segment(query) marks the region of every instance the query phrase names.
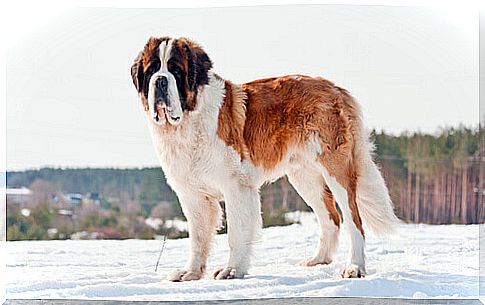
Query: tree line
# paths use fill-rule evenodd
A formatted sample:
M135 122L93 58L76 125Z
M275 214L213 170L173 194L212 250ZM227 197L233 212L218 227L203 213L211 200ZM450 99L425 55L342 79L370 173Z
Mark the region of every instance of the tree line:
M392 198L398 215L402 219L409 222L441 224L458 223L462 224L481 223L485 222L484 189L485 174L484 161L484 137L483 128L471 128L461 127L441 130L438 134L434 135L416 133L397 136L373 132L372 136L376 144L376 158L381 166L381 170L390 189Z
M379 164L390 191L397 216L407 222L442 224L459 223L464 224L485 222L484 191L485 174L483 145L484 137L483 128L460 127L443 129L435 134L407 133L396 135L373 131L371 137L375 144L375 160ZM63 169L45 168L34 170L7 172L7 187L29 186L37 179L47 180L58 189L67 192L89 193L96 192L102 195L102 204L108 208L116 201L128 201L139 207L140 215L148 216L153 208L161 202L169 202L177 215L181 214L176 196L167 184L160 167L136 169L117 169L113 168L95 169L88 168L80 169ZM285 177L275 183L264 186L261 191L263 213L269 215L277 215L285 211L309 209L288 182Z

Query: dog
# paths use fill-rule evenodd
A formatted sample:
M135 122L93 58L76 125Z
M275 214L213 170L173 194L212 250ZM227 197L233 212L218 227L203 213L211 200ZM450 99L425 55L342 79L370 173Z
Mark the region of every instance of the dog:
M225 202L230 255L226 266L215 271L214 279L243 278L248 272L254 242L258 239L262 225L259 189L262 185L286 175L290 183L315 213L320 227L320 239L314 255L300 263L305 266L331 263L338 241L339 230L342 223L346 226L350 235L351 245L347 262L341 273L343 278L356 278L365 276L364 226L378 233L391 232L397 221L385 182L372 158L373 146L364 129L359 105L346 90L321 77L294 75L261 79L243 84L236 84L217 75L212 69L212 61L200 45L188 38L151 37L135 60L131 68L132 79L148 121L154 148L168 183L176 193L188 222L190 245L190 256L185 267L174 271L167 278L172 281L200 280L205 273L207 260L215 233L221 222L220 200Z

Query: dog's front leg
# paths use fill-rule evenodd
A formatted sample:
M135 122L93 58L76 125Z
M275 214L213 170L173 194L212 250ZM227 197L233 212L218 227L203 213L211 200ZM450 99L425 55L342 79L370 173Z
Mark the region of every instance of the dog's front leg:
M184 193L179 196L183 212L188 222L190 246L190 256L185 268L176 270L167 277L171 281L185 281L196 280L201 279L205 271L207 259L210 251L212 241L218 226L220 225L221 211L219 204L217 200L201 194L188 194Z
M257 189L240 186L224 194L226 211L228 238L230 249L230 257L226 267L218 269L214 274L214 279L221 279L242 278L247 272L249 268L253 245L259 234L262 224L259 194Z

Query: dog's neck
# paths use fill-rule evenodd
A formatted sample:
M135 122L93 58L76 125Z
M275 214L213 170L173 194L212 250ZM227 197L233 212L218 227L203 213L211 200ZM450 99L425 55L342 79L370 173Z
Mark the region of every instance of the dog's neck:
M211 113L220 108L224 99L226 88L225 90L226 83L224 79L211 70L208 72L209 80L208 84L201 87L197 95L197 104L195 110L189 115L198 115L199 113L203 113L207 114L207 111ZM215 106L218 109L214 109Z

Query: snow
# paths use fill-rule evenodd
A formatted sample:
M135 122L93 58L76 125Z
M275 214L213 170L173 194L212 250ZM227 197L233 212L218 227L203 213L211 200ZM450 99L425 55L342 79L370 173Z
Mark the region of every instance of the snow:
M163 223L163 221L162 219L149 217L145 220L145 224L152 228L156 230L158 230Z
M174 228L179 231L183 232L184 231L188 232L188 222L177 219L171 220L166 220L165 223L162 219L149 217L145 220L145 224L156 230L158 230L163 224L163 227L167 229Z
M208 276L218 267L223 266L228 257L227 235L218 235L208 265L208 275L200 281L176 283L169 282L165 278L173 269L183 267L188 256L189 244L187 239L167 240L157 272L153 272L162 242L154 240L130 240L120 241L110 240L24 241L6 243L7 260L6 277L7 298L62 298L85 299L152 300L181 300L263 298L309 296L357 296L423 298L478 298L478 260L479 254L478 225L401 225L396 235L383 241L367 233L367 276L363 279L341 279L339 273L345 260L349 245L345 231L341 233L340 247L332 264L314 267L296 266L297 262L311 255L318 241L318 227L312 214L300 214L301 224L263 229L262 239L256 245L254 263L249 275L245 279L217 281Z
M2 188L2 195L5 191L6 195L31 195L32 193L32 191L25 187L20 187L22 188L6 188L8 189Z
M173 228L174 228L179 231L188 231L188 222L176 219L175 219L173 220L167 220L164 225L164 227L168 229Z

